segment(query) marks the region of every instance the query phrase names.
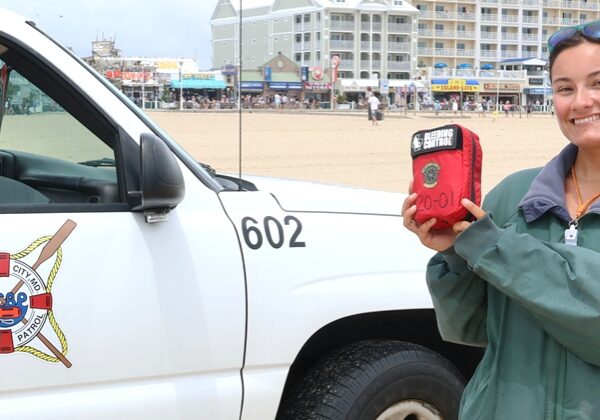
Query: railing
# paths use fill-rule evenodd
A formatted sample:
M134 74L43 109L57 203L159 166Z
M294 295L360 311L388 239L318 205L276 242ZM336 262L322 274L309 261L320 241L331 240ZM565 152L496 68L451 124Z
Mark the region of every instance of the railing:
M354 29L354 21L340 20L331 20L330 23L330 29L333 30L346 30L353 31Z
M388 42L388 51L391 52L410 52L411 50L411 43L409 42Z
M502 23L511 24L518 24L518 15L502 15Z
M352 40L331 40L330 43L330 48L333 49L339 49L350 50L354 49L354 41Z
M388 32L401 33L411 33L412 27L411 29L411 24L404 24L392 22L388 22Z
M517 58L519 57L519 53L518 51L510 50L503 50L505 51L501 51L501 57L502 59L513 58Z
M497 32L481 32L480 36L482 40L496 40L497 38Z
M387 69L390 70L409 70L411 69L411 65L409 61L388 61L387 64Z
M541 0L523 0L523 6L526 7L539 7L541 4Z
M497 23L498 21L498 14L482 13L481 16L481 20L482 22Z
M504 41L518 41L518 33L501 33L501 39Z
M521 54L520 54L522 58L536 58L538 55L539 54L535 51L521 51Z
M480 56L483 58L497 58L498 52L497 50L480 50Z
M352 59L344 59L340 60L339 68L341 70L353 70L354 68L354 60Z
M360 60L360 69L363 70L367 70L371 69L373 70L377 70L381 69L381 60Z
M538 35L536 34L522 34L522 41L525 42L537 42L538 38Z
M294 46L295 50L295 51L310 50L311 50L313 45L311 41L305 41L303 42L296 42Z
M540 20L540 17L538 16L524 16L526 15L522 16L522 20L523 24L538 24Z

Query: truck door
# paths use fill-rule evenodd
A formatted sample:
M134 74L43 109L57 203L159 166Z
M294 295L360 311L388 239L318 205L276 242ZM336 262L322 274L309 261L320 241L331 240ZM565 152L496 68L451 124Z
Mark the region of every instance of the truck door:
M189 418L230 419L239 417L242 394L240 371L243 358L245 323L245 294L243 270L238 242L231 222L226 217L215 193L204 185L180 162L187 191L183 201L169 213L167 221L149 224L143 214L130 211L131 192L125 184L139 182L139 132L128 132L128 127L143 125L121 100L102 90L102 84L88 72L89 84L76 84L38 51L34 53L13 41L0 39L0 63L4 82L2 89L4 114L0 134L0 370L0 404L4 418L98 418L116 415L120 418ZM45 57L68 55L57 48ZM73 59L64 63L65 68L80 65ZM82 67L72 72L87 72Z

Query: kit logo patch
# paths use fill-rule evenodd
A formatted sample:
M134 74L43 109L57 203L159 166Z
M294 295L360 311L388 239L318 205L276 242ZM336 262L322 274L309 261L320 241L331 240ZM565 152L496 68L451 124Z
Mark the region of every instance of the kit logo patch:
M411 143L411 157L443 150L452 150L462 148L462 143L456 129L452 127L444 127L438 129L418 132L414 134Z
M432 188L436 186L438 182L439 177L439 173L441 169L440 165L436 163L428 163L422 168L423 180L423 185L427 188Z
M49 362L60 362L69 369L73 364L67 359L68 345L67 340L56 320L53 309L52 289L62 261L62 250L61 246L76 226L74 221L68 219L54 235L41 237L33 242L25 249L14 254L0 251L0 354L9 354L15 352L24 352ZM54 261L45 282L37 269L48 260ZM53 332L60 349L46 336ZM38 349L42 343L45 350ZM41 251L37 253L37 249L43 245Z

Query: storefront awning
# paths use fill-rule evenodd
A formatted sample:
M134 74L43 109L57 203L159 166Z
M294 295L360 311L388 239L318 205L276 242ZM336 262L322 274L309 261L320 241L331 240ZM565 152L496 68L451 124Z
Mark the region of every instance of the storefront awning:
M186 89L223 89L226 87L223 80L199 79L185 79L180 82L179 80L171 80L171 87L174 88L179 89L180 87Z

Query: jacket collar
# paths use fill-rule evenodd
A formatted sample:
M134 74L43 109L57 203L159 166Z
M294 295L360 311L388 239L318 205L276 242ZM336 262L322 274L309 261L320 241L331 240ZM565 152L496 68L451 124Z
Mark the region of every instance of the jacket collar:
M568 144L561 152L545 165L533 181L530 188L521 201L519 205L523 212L525 219L528 223L540 218L544 214L549 211L568 222L572 219L566 209L565 196L564 181L574 163L577 156L578 148L572 144Z

